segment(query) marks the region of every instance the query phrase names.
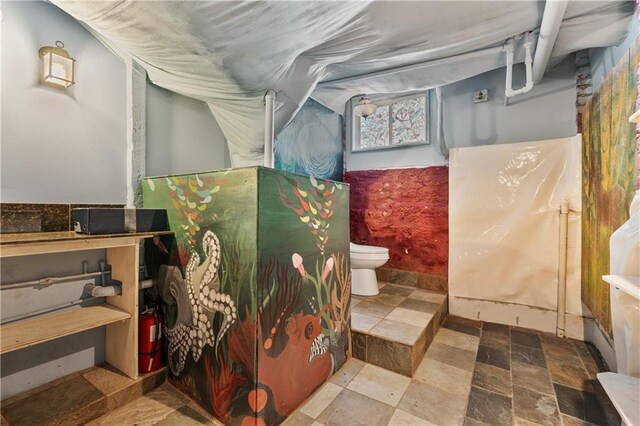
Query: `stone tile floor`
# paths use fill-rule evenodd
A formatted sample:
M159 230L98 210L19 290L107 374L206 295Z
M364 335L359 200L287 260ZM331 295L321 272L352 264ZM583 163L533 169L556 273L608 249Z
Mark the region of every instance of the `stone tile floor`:
M375 296L352 296L352 330L382 337L396 339L404 343L412 343L417 339L421 329L425 327L438 311L447 296L443 294L415 288L387 283L380 283L380 293ZM389 325L393 326L394 332L389 331Z
M558 338L549 334L448 316L421 362L414 377L410 378L353 358L309 399L284 424L288 426L423 425L566 425L620 424L594 376L605 368L593 355L588 345L582 342ZM125 425L136 424L163 425L220 424L195 403L166 382L149 393L93 421L93 425Z
M419 363L445 316L447 309L447 295L415 288L387 283L380 283L380 294L373 296L353 296L351 324L354 357L367 362L410 377L415 373Z
M436 336L412 379L353 358L284 423L291 426L326 425L480 425L566 425L620 424L594 376L605 367L596 361L588 345L582 342L559 338L550 334L501 325L474 321L449 316ZM603 409L602 400L607 408Z
M13 425L74 424L84 424L105 414L151 391L166 380L166 367L145 375L135 380L131 379L107 363L52 381L44 385L3 400L1 404L2 425Z
M145 425L187 426L192 425L223 425L195 402L168 383L164 383L149 393L87 424L93 426Z

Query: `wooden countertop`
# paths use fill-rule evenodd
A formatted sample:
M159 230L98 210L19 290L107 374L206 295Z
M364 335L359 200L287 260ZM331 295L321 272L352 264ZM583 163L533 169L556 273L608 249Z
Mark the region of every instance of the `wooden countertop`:
M169 235L174 233L171 231L142 232L132 233L106 234L82 234L71 231L64 231L62 232L48 232L26 233L14 233L0 234L0 245L26 244L35 243L69 241L94 240L112 238L132 237L141 239L150 238L156 235Z
M96 249L105 249L128 246L138 244L142 239L151 238L157 235L173 235L172 231L143 232L131 233L94 235L80 234L73 231L58 232L20 233L0 234L0 258L29 255Z

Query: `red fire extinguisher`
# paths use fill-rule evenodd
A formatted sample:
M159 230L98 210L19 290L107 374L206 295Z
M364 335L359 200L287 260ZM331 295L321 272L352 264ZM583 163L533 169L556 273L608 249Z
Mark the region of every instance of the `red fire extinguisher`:
M155 308L148 308L140 314L139 325L139 361L138 366L139 374L142 374L157 370L161 366L162 360L162 330L163 322L162 317Z

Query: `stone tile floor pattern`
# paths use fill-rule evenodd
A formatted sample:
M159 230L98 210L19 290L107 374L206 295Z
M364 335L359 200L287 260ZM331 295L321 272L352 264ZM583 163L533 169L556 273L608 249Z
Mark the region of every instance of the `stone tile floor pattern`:
M579 425L620 424L619 419L611 417L612 407L607 407L606 414L601 403L611 404L601 393L595 375L605 368L594 358L588 345L582 342L558 338L549 334L495 324L478 322L449 316L438 332L412 379L353 358L283 423L288 426L379 425L523 425ZM163 425L220 424L195 403L166 382L151 392L95 420L92 425L121 425L138 424Z
M187 426L192 425L224 425L215 419L194 401L168 383L166 382L147 394L134 400L127 404L87 424L93 426L145 425Z
M605 410L601 404L610 405L596 380L596 373L607 368L595 359L588 345L583 342L559 338L550 334L489 323L485 323L449 316L437 333L412 379L353 358L284 423L289 426L380 425L566 425L620 424L611 405Z
M394 339L403 343L413 344L423 330L446 299L446 294L442 294L415 288L387 283L380 283L380 293L375 296L352 296L352 330L380 337Z

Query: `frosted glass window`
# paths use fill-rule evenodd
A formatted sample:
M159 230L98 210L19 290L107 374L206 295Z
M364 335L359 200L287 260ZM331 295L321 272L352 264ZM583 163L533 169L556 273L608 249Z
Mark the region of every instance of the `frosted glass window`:
M413 143L424 142L426 139L426 97L420 97L392 104L392 137L391 144Z
M366 118L367 119L360 118L360 132L361 138L359 147L364 149L369 148L383 147L389 145L389 106L383 106L378 108L376 113Z
M402 146L421 144L428 144L428 95L421 94L416 96L389 99L381 102L375 102L378 107L376 113L366 118L354 116L354 136L353 151L361 151L392 148Z

